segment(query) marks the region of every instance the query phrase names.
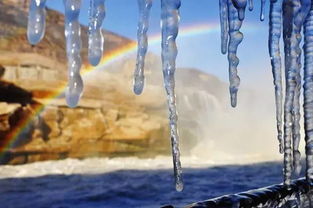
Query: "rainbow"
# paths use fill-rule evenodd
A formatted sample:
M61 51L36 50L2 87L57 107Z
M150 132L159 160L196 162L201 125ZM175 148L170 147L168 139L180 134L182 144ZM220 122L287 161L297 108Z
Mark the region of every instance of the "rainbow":
M136 52L137 48L137 44L133 42L110 52L109 53L104 55L101 61L97 67L89 66L85 67L83 70L86 72L93 71L111 64L112 63L124 57L129 54ZM217 32L221 29L220 28L218 24L209 24L201 23L203 24L198 24L180 28L178 39L192 37L199 35L212 33ZM161 34L155 34L151 36L149 36L149 45L155 45L161 42Z
M44 110L44 106L49 104L52 100L61 95L64 91L66 84L61 84L53 93L49 93L45 98L44 103L40 104L36 104L32 107L32 111L25 118L21 120L18 124L7 136L0 144L0 153L4 153L9 150L13 147L20 134L25 130L30 123L34 117ZM109 52L104 55L101 61L97 67L95 67L88 65L82 68L82 74L85 75L93 71L104 68L109 65L130 54L136 52L137 45L134 41L130 43ZM212 24L202 23L185 27L181 27L179 33L178 39L192 37L206 34L219 32L220 30L219 24ZM158 44L161 40L161 35L157 34L155 35L149 36L149 45ZM252 29L253 26L249 25L248 28Z

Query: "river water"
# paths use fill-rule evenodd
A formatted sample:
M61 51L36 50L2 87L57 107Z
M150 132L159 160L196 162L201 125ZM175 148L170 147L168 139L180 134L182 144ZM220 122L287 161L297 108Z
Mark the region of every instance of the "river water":
M72 159L57 161L48 161L16 166L0 166L0 207L7 208L31 208L35 207L46 208L94 208L114 208L131 207L152 208L170 204L178 208L196 201L238 192L282 182L282 167L281 162L265 162L253 164L240 164L236 165L218 164L211 162L206 162L193 158L183 158L185 190L180 193L175 191L174 183L171 166L171 157L159 157L152 159L124 158L96 158L80 160Z

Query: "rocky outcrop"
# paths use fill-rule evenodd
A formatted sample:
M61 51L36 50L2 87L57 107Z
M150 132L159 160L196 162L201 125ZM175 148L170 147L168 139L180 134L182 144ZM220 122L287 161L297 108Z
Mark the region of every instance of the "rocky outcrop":
M138 115L127 115L126 111L110 110L106 113L100 109L87 108L73 109L57 106L48 106L39 118L37 116L37 123L32 133L32 139L24 145L13 149L14 154L23 152L32 154L25 154L22 161L32 162L41 160L54 159L60 159L69 157L76 158L82 158L94 156L104 156L143 155L148 153L155 154L159 151L164 152L165 145L158 144L165 136L161 134L165 131L160 123L147 115L138 113ZM118 117L125 112L125 118ZM17 163L16 159L10 163ZM138 123L144 124L139 126Z
M64 99L58 99L50 100L48 104L44 106L45 99L35 97L25 90L10 83L1 81L0 86L11 86L9 87L0 87L1 93L13 95L31 95L30 100L27 96L23 96L27 99L19 99L12 103L0 102L0 146L3 156L0 161L2 163L18 164L27 162L31 162L50 159L60 159L69 157L76 158L82 158L94 156L113 156L134 155L143 156L154 155L160 153L166 154L168 152L167 129L167 125L166 118L159 115L152 115L145 111L143 107L131 105L126 105L122 103L116 105L111 102L104 103L99 101L86 99L82 101L79 107L74 109L68 108L65 104ZM121 96L117 92L115 97L120 97L121 102Z

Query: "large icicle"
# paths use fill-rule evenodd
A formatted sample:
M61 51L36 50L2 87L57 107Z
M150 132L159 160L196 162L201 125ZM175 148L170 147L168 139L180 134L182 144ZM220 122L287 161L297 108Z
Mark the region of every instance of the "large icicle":
M27 37L30 44L35 45L41 41L44 36L45 30L45 26L46 12L45 8L46 0L31 0L29 7L29 12L27 30Z
M271 0L270 4L269 27L269 52L271 61L272 71L275 89L276 116L278 137L279 145L279 149L280 153L283 153L282 130L282 101L283 97L282 93L282 79L281 66L280 45L279 47L280 42L282 22L282 4L283 0Z
M313 182L313 6L311 6L311 9L307 18L304 25L304 106L304 120L305 138L306 146L305 144L306 160L306 178L311 185Z
M66 90L66 97L67 103L69 107L75 107L78 103L82 93L83 89L83 83L82 78L80 74L81 62L81 58L80 54L81 48L80 25L78 19L80 11L81 1L79 0L63 0L65 9L65 29L66 45L66 49L68 61L68 75L69 81L68 86Z
M298 66L296 78L296 85L294 97L293 112L292 110L293 116L293 149L294 169L297 174L299 174L301 170L301 166L300 161L301 157L299 149L299 145L301 137L300 134L300 103L301 81L301 51L300 46L299 46L302 38L301 33L301 29L303 25L305 19L310 9L311 5L311 1L309 0L301 0L301 9L297 19L295 19L295 23L299 29L298 34L297 32L296 36L298 43L298 48L297 50L299 51L297 59L297 66Z
M145 77L144 76L144 71L145 57L147 52L148 44L148 40L147 33L149 26L149 21L150 11L152 4L152 0L138 0L139 14L139 19L137 31L138 47L137 51L137 55L136 68L134 74L134 87L133 89L134 93L138 95L142 93L144 86Z
M261 4L260 19L262 21L264 21L265 17L264 12L265 8L265 4L266 0L261 0Z
M103 55L103 49L104 39L102 33L101 27L105 16L105 11L104 0L90 0L89 18L88 35L88 55L89 63L95 66L100 62Z
M219 10L220 18L221 36L221 50L222 54L226 54L227 53L228 37L228 5L227 1L229 0L219 0Z
M310 0L286 0L283 4L283 22L284 28L283 33L285 48L285 62L286 90L286 94L284 106L284 183L288 185L290 184L292 164L292 154L291 139L293 132L293 130L297 131L297 129L292 129L293 125L293 117L294 103L295 93L297 85L297 81L299 74L300 66L299 62L300 58L301 50L299 46L301 39L301 34L300 34L304 19L309 11L310 5Z
M169 108L169 119L172 148L173 161L176 187L176 191L182 191L183 189L182 173L180 159L179 143L179 139L177 125L176 95L175 94L175 80L174 73L175 75L176 65L177 47L175 41L178 33L179 23L179 9L181 4L180 0L161 0L161 17L162 39L162 64L164 80L164 84L166 91Z
M239 60L236 54L237 54L237 49L243 38L243 34L238 30L241 28L242 23L243 22L238 19L238 13L232 2L232 0L228 0L228 17L229 31L229 35L230 39L229 40L228 51L229 73L230 87L229 87L231 99L231 105L232 107L236 107L237 103L237 96L238 88L240 83L240 79L238 75L237 74L237 67L239 63Z
M283 3L283 37L284 41L285 61L285 66L286 88L286 93L284 107L284 171L283 169L284 177L284 183L288 185L290 184L291 173L292 169L292 152L291 147L292 125L292 113L294 93L293 94L296 84L295 80L292 80L292 70L290 70L290 65L292 61L295 62L296 57L291 57L291 44L295 42L291 40L292 32L292 26L294 18L293 7L292 2L288 1Z

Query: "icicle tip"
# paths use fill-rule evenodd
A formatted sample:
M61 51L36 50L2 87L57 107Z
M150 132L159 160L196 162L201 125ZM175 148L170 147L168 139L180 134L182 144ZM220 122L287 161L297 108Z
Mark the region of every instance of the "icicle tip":
M69 90L66 90L66 100L68 107L73 108L77 107L78 104L81 96L81 94L76 94L78 93L72 94L74 93L69 93Z
M234 109L237 105L237 92L232 92L231 95L231 105Z
M138 95L142 94L144 86L144 79L145 81L144 77L140 78L135 78L134 81L133 88L133 92L137 95Z
M177 183L176 186L176 191L178 192L182 192L184 188L184 187L183 183Z
M264 14L261 14L260 17L260 21L264 21L265 19L265 18Z
M102 57L100 56L90 56L88 57L89 63L93 66L97 66L100 62Z

